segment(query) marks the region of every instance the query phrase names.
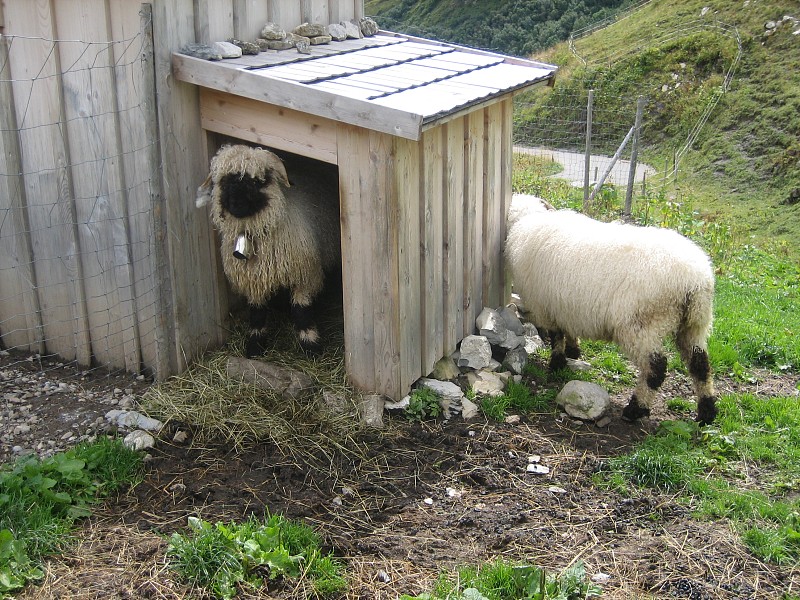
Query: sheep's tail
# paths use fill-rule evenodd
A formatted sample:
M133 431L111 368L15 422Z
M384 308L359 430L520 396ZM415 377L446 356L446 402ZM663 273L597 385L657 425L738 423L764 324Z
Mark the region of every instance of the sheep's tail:
M713 283L699 288L687 293L682 320L677 335L677 342L682 351L697 348L707 350L707 341L710 334L713 322L713 300L714 292Z

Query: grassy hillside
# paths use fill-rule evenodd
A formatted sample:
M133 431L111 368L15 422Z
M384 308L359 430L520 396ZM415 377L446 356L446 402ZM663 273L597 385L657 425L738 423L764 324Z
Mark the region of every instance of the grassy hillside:
M366 13L375 16L382 28L394 31L522 56L546 48L566 39L572 31L613 14L621 5L630 4L631 0L503 0L468 1L453 0L365 0Z
M677 3L666 0L654 0L614 23L575 40L573 53L563 41L532 56L560 67L555 87L541 92L515 120L515 125L523 127L526 121L547 122L550 115L564 117L565 98L585 98L587 88L595 89L596 111L612 110L642 94L646 99L642 140L644 159L660 166L681 150L689 137L697 136L682 157L678 174L678 188L668 191L712 217L732 222L747 236L800 262L800 140L800 32L800 21L783 17L800 18L800 3L794 0L687 0ZM491 23L496 31L506 30L507 2L454 4L455 0L400 2L393 0L371 0L366 8L379 19L406 4L407 24L419 22L434 31L452 31L457 20L465 22L478 13L482 23ZM579 127L585 102L573 102L575 127ZM725 82L732 66L736 66L729 83ZM764 27L769 21L778 25L771 30ZM706 116L702 111L713 104L713 110ZM607 126L598 117L595 127Z

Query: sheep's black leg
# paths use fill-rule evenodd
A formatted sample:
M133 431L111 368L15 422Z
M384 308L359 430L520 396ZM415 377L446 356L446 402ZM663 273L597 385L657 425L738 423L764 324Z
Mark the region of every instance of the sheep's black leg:
M581 355L581 350L577 339L570 336L565 336L565 353L566 357L573 359L578 359Z
M292 301L291 310L292 319L303 351L310 355L319 355L322 351L322 347L316 321L313 303L306 305L298 304Z
M695 383L699 399L696 420L704 425L710 425L717 416L716 399L713 393L713 386L711 383L711 372L707 351L697 348L692 353L689 363L689 371Z
M666 377L667 365L667 357L660 352L653 352L643 369L640 365L640 376L636 391L632 396L628 405L623 409L622 416L625 420L633 421L650 415L649 400L653 398L656 392L663 383Z
M627 406L623 409L622 414L623 419L630 421L634 421L650 415L650 408L639 404L636 394L633 394Z
M249 305L249 320L250 328L249 337L246 345L245 352L246 357L249 358L263 354L265 350L266 334L267 334L266 327L267 308L263 305Z
M552 330L549 332L552 351L549 365L550 371L556 371L566 368L567 364L565 352L565 335L560 330Z

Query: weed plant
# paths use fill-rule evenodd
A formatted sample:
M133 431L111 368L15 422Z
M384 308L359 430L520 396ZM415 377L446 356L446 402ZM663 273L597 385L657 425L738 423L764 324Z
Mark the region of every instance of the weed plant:
M265 586L265 580L281 579L298 583L307 581L310 585L309 595L315 597L337 596L346 591L347 585L341 565L329 555L322 552L320 536L307 525L289 520L280 515L269 515L260 520L253 517L243 523L213 524L198 518L189 518L189 534L174 533L171 537L167 554L170 567L185 580L208 591L216 598L232 599L241 587L257 590Z
M520 600L524 599L543 600L575 600L595 597L601 595L601 589L588 581L583 563L578 562L559 573L551 573L540 567L528 565L516 565L502 559L476 567L460 567L454 576L445 573L441 574L432 593L426 593L413 597L403 594L400 600Z
M93 504L126 486L137 484L142 474L142 455L125 447L119 439L100 438L95 442L82 444L66 452L42 459L32 455L17 459L14 463L0 466L0 599L24 587L30 581L40 579L43 574L39 565L44 558L64 548L69 542L74 523L79 519L90 515Z

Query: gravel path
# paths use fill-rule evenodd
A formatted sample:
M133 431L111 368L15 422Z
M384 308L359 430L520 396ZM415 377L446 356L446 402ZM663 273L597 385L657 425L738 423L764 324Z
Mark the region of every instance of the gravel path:
M105 415L111 410L135 408L138 396L151 384L145 378L124 374L110 374L98 369L89 371L76 371L74 367L58 362L26 357L2 351L0 355L0 462L7 462L19 456L31 453L44 457L63 451L80 442L92 439L99 434L116 431L117 426L107 420Z

